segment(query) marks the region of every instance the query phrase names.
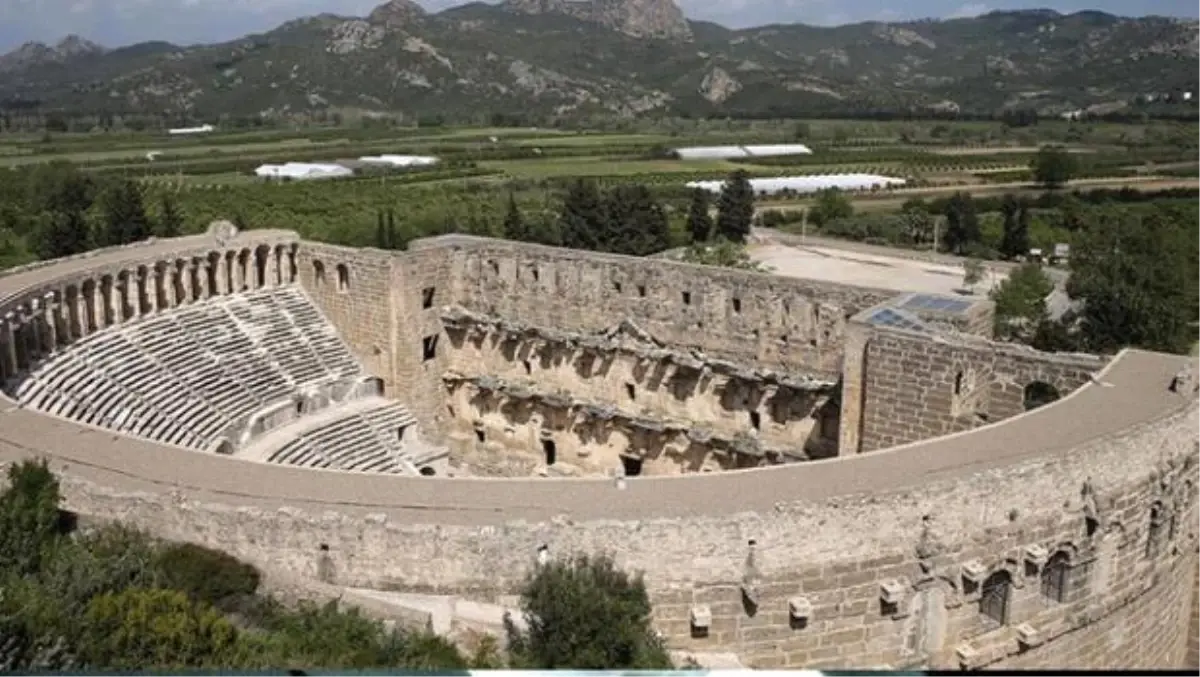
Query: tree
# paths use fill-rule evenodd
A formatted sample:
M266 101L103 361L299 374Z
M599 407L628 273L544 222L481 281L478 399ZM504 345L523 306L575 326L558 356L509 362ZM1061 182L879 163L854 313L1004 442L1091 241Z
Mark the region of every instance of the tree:
M1039 327L1047 318L1046 298L1053 290L1054 284L1037 263L1028 263L1014 269L1009 275L990 295L995 304L994 333L997 338L1031 343Z
M376 212L375 247L381 249L388 249L386 228L384 218L384 212L381 210Z
M261 576L256 568L238 560L227 553L192 544L184 543L170 545L162 549L155 559L155 566L159 573L159 583L165 587L186 593L192 600L222 609L228 602L253 595L257 591Z
M968 290L973 290L974 286L983 280L985 271L983 263L976 259L967 259L963 264L964 273L963 280L963 284Z
M139 185L130 180L121 180L109 187L102 196L103 218L103 228L102 243L106 245L123 245L144 240L152 236L153 232L145 210L142 191Z
M52 546L60 532L60 520L59 505L61 498L58 481L44 461L26 461L9 467L8 474L9 487L0 495L0 570L25 575L38 571L48 548Z
M182 218L172 198L165 193L160 200L160 210L158 226L158 236L165 238L177 237L182 234L183 225Z
M69 211L55 211L46 213L36 234L34 248L40 259L51 259L69 256L85 252L90 248L91 241L89 225L83 212L73 209Z
M237 649L238 631L215 610L208 606L190 601L183 593L169 590L132 588L120 592L103 594L91 600L84 615L80 644L81 657L91 666L117 670L176 669L184 667L217 667L225 664L229 655Z
M510 191L507 210L502 226L505 239L517 241L529 241L530 235L516 201L514 193Z
M671 247L671 233L668 219L664 210L646 186L641 184L623 184L613 188L605 194L602 204L602 220L605 225L602 232L606 234L606 240L601 243L602 250L629 255L643 256L663 251Z
M650 626L650 605L642 579L619 570L609 557L579 555L566 560L552 561L538 568L527 580L521 594L521 608L529 627L523 630L506 617L505 622L513 668L522 669L669 669L673 667L665 648Z
M957 255L963 255L982 241L982 234L974 201L968 194L961 192L955 192L948 201L945 209L946 225L943 241L946 248Z
M688 263L751 270L761 272L768 272L768 268L760 262L754 261L746 250L745 246L719 239L715 242L694 244L684 252L681 260Z
M601 244L610 241L605 226L600 193L594 181L577 179L569 185L563 200L559 220L562 245L570 248L602 251Z
M1068 182L1077 171L1077 167L1074 156L1061 146L1042 146L1031 162L1031 169L1035 181L1047 188L1051 189L1060 187Z
M1079 233L1072 247L1070 263L1072 274L1067 283L1068 296L1084 301L1080 316L1080 333L1085 349L1096 352L1113 352L1127 345L1166 352L1185 353L1195 339L1195 329L1200 303L1200 257L1196 245L1196 213L1194 208L1170 208L1154 204L1136 208L1106 205L1089 210L1088 227Z
M729 177L723 187L718 200L718 215L716 223L716 231L723 238L734 243L745 243L753 224L755 196L747 174L744 170L736 170Z
M850 218L854 213L853 205L843 191L836 188L829 188L817 192L813 206L809 210L807 219L818 227L824 226L828 223L838 219Z
M692 243L706 242L712 234L714 226L710 211L710 195L708 191L701 189L693 189L687 217L686 226Z
M1003 232L999 250L1002 256L1007 259L1014 259L1028 254L1030 246L1029 240L1030 206L1010 193L1004 195L1001 201L1001 211L1003 219Z

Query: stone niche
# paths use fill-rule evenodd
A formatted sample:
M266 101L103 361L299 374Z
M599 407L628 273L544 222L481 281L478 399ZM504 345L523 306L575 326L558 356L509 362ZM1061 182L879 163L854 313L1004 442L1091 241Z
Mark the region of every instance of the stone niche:
M444 375L450 444L456 464L476 474L512 476L621 474L633 476L717 471L807 460L836 454L838 382L827 375L792 375L754 369L707 357L698 351L672 351L628 321L594 334L574 334L502 321L457 310L443 316L449 341L448 370Z

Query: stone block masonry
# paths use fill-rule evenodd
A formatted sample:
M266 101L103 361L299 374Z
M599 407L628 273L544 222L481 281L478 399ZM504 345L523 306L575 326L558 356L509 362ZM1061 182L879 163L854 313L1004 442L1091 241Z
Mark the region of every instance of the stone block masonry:
M271 572L352 587L470 595L496 601L514 592L544 545L552 554L610 551L624 568L643 571L654 603L654 622L673 647L701 654L735 653L752 667L1180 668L1194 651L1199 423L1193 365L1178 357L1128 349L1109 361L1083 356L1048 356L968 337L912 334L844 323L847 312L886 301L885 295L760 275L452 237L416 243L407 254L299 244L292 233L262 232L148 244L0 276L0 363L11 384L32 361L54 359L56 350L78 338L46 294L82 284L85 318L114 322L85 330L121 332L130 315L173 313L176 302L299 281L387 390L435 426L445 404L442 380L452 364L439 308L455 304L532 326L555 327L588 333L629 317L673 350L699 346L707 356L794 373L833 371L860 376L844 390L863 416L851 427L874 452L810 463L673 477L469 479L388 476L280 467L174 447L24 409L0 394L0 463L46 457L61 476L68 508L86 516L124 521L165 537L224 549ZM1053 386L1062 398L1021 415L1032 382ZM946 418L983 412L988 424L923 440L956 429ZM790 348L771 347L766 338L787 328ZM915 418L919 431L871 425ZM902 391L901 374L916 378L919 388ZM171 279L170 289L160 284L144 262ZM924 407L899 411L897 402L916 399ZM843 366L843 331L853 337ZM871 394L897 389L892 401Z
M1066 395L1089 381L1107 360L1089 355L1044 354L1016 345L995 343L963 337L938 337L932 341L929 336L903 330L873 327L869 328L861 370L862 386L861 451L871 451L965 430L1003 420ZM843 419L843 426L853 425Z

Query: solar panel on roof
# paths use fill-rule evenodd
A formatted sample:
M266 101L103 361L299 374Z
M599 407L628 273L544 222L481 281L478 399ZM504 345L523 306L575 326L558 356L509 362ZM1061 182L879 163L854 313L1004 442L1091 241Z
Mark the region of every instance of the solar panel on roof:
M873 325L887 327L893 327L917 331L927 331L925 325L908 315L889 308L884 308L875 312L869 317L868 322Z
M906 301L902 307L911 309L955 313L962 312L970 307L971 302L959 299L921 294L915 295Z

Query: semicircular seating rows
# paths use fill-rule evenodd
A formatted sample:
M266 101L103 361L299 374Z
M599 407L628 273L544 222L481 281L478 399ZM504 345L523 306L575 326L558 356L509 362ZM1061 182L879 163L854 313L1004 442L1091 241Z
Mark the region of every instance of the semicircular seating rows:
M321 384L359 379L367 375L335 330L297 285L283 285L212 298L99 331L83 338L35 365L13 392L22 406L117 432L200 451L211 450L255 412L293 398ZM416 422L402 404L372 397L367 409L349 408L343 416L306 431L268 455L267 461L333 469L394 473L416 473L414 461L437 453L418 443L403 444L395 432Z

